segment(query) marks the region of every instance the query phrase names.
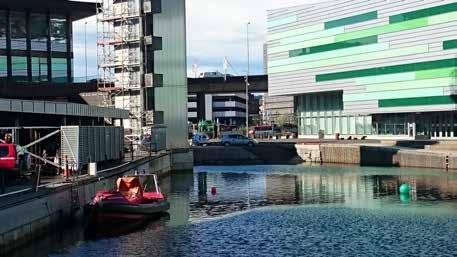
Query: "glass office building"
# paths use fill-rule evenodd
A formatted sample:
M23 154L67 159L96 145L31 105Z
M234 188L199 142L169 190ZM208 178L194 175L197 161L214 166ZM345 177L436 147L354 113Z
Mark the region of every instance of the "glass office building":
M457 2L453 0L390 0L353 0L347 1L337 0L274 10L268 12L268 50L269 94L295 96L295 114L298 119L300 137L316 137L320 132L331 138L335 134L384 138L457 138Z
M72 82L73 73L72 22L74 21L95 14L95 5L89 3L69 1L45 0L15 1L0 0L0 82L5 83L49 83L56 84Z

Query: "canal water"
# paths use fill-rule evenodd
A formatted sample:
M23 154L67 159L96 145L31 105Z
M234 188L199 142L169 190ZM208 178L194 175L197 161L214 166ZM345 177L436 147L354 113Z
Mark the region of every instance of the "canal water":
M196 167L194 173L174 174L162 181L161 185L171 204L170 215L157 221L131 228L121 224L116 228L88 237L79 226L42 240L19 252L15 256L95 256L99 257L122 256L286 256L457 256L457 175L434 170L340 166L315 166L299 165L290 166ZM400 195L397 190L402 183L411 184L411 195Z

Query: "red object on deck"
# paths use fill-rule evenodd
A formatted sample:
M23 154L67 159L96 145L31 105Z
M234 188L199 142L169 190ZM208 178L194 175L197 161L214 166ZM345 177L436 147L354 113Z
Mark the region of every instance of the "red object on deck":
M16 145L12 144L0 144L0 168L3 169L10 170L14 170L16 167L17 162L17 158Z
M138 177L126 177L124 178L119 178L117 181L117 191L107 192L97 192L97 193L94 199L94 203L102 202L102 200L105 205L108 201L109 203L128 204L132 204L136 205L141 204L146 204L162 200L165 200L165 198L161 192L143 192L140 181Z
M211 193L214 197L217 193L217 188L216 187L212 187L211 189Z
M154 176L155 191L147 192L143 192L148 188L143 188L139 176L118 178L117 183L117 189L113 191L97 192L91 205L92 211L92 219L98 223L108 223L124 221L133 222L145 219L153 215L159 215L165 213L170 207L168 202L158 187L156 176Z

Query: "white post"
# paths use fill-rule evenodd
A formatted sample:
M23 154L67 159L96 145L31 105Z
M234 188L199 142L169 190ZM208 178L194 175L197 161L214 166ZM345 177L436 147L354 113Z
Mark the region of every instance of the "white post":
M249 34L249 28L250 22L247 22L246 26L247 30L246 29L247 34L247 38L246 36L247 42L247 75L245 80L246 84L246 136L249 137L249 85L250 65L250 53Z
M85 79L87 83L88 81L88 70L87 53L87 23L89 22L85 22L84 33L85 50Z

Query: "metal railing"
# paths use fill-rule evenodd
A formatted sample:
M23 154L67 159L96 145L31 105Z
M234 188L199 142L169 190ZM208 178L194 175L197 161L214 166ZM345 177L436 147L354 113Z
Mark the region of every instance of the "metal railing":
M75 171L71 170L72 165L69 161L66 163L62 160L64 162L63 169L53 178L52 182L41 184L42 180L41 176L42 170L42 165L36 165L36 169L32 178L23 184L25 188L20 189L9 192L6 192L7 189L2 187L5 177L4 177L6 171L0 170L0 200L10 197L24 195L28 193L38 192L40 190L47 188L56 188L63 185L70 185L83 178L89 176L86 172L81 170ZM155 156L167 151L165 150L160 150L156 142L149 142L147 143L137 144L131 143L128 147L134 151L128 151L124 153L123 163L114 167L111 167L98 171L97 174L104 174L124 167L130 164L134 161L142 158ZM2 192L2 188L6 189Z

